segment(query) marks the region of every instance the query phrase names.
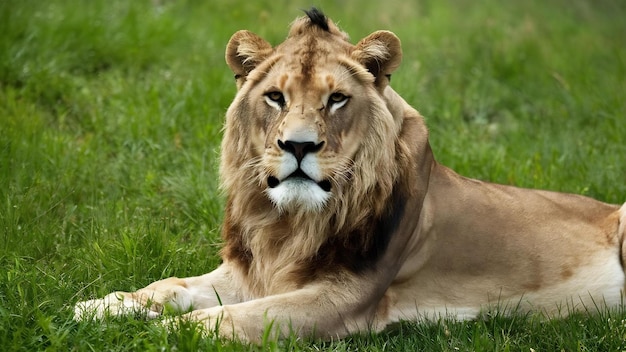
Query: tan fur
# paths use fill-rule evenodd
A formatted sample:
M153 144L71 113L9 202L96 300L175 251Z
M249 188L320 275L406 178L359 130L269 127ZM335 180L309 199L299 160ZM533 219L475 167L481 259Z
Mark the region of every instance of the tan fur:
M392 32L378 31L353 45L334 24L314 12L293 22L288 38L275 48L248 30L235 33L226 48L226 60L235 75L239 91L226 115L220 174L227 200L223 230L223 264L209 274L184 279L170 278L156 282L134 293L116 292L105 297L76 304L76 319L143 312L149 317L157 317L164 311L191 312L184 316L201 322L223 336L258 341L269 322L279 337L288 333L325 338L342 337L362 330L379 330L395 320L452 317L469 320L487 309L537 311L553 316L565 315L572 311L620 304L624 281L626 209L580 196L504 186L463 178L434 160L423 118L389 87L389 78L402 59L400 42Z

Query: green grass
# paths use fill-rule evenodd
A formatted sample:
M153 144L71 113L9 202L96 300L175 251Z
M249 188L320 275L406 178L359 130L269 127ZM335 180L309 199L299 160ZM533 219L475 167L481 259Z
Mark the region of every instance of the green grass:
M170 0L140 1L5 0L0 2L0 344L3 350L185 350L384 350L611 351L626 350L626 310L545 321L533 316L494 317L463 323L444 321L422 324L401 323L382 333L329 342L300 341L294 338L257 347L203 337L193 328L169 333L151 322L122 318L99 324L73 322L73 303L117 290L133 290L163 277L197 275L213 269L219 262L218 256L222 198L217 189L218 147L224 113L235 92L233 78L223 60L224 45L235 30L247 28L278 44L285 36L289 23L309 2L268 1L252 2ZM403 40L404 62L392 81L394 88L427 117L436 158L464 175L507 184L585 194L615 204L626 200L626 5L620 0L580 1L398 1L325 1L317 4L356 40L378 29L392 29Z

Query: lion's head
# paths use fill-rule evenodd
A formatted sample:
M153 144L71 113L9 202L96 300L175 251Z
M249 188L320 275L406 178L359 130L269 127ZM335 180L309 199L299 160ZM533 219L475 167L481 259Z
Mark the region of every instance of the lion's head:
M375 262L386 247L391 233L401 220L406 201L427 184L427 178L422 179L417 170L421 167L428 176L427 133L421 116L389 87L391 73L400 65L402 53L399 39L389 31L375 32L353 45L343 33L319 11L312 9L306 16L295 20L285 41L274 47L250 31L239 31L232 36L226 50L226 60L236 77L238 92L227 112L222 148L220 174L227 201L222 232L226 243L222 253L224 260L238 262L244 273L256 277L250 289L260 295L285 290L284 282L306 280L333 263L356 269L355 264L363 268Z
M226 128L222 148L222 182L228 194L252 188L266 197L280 213L322 212L329 207L336 211L338 206L350 206L349 197L364 200L363 194L375 194L388 193L394 177L390 163L394 158L398 127L383 98L391 74L401 62L401 49L399 40L392 32L382 31L376 32L362 40L356 46L349 43L347 36L320 12L313 9L293 23L288 38L281 44L273 48L269 43L249 31L239 31L233 35L227 47L226 60L237 80L238 93L227 114Z

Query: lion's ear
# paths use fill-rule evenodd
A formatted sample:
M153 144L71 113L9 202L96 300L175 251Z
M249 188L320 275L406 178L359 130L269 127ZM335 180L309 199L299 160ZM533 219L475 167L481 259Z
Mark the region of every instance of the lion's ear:
M228 65L233 72L237 81L238 89L245 81L247 76L254 68L271 54L273 49L269 43L252 32L246 30L242 30L235 33L230 39L227 45L225 57Z
M392 72L400 65L402 58L402 54L401 43L398 37L393 33L389 31L376 31L363 39L357 43L352 53L352 58L359 62L369 70L376 78L376 85L380 87L386 86L389 82Z

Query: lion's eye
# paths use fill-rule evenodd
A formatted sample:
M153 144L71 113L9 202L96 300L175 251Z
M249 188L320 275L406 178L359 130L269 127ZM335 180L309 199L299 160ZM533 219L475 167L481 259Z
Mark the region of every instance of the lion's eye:
M267 93L266 92L265 97L267 102L271 105L278 105L278 107L282 108L285 104L285 100L284 96L281 92L277 91L271 91Z
M330 113L334 113L335 112L340 108L344 106L348 101L349 97L341 93L335 92L330 95L328 99L328 106L330 109Z
M330 95L329 100L329 104L335 104L343 102L347 100L348 98L347 96L341 93L334 93Z

